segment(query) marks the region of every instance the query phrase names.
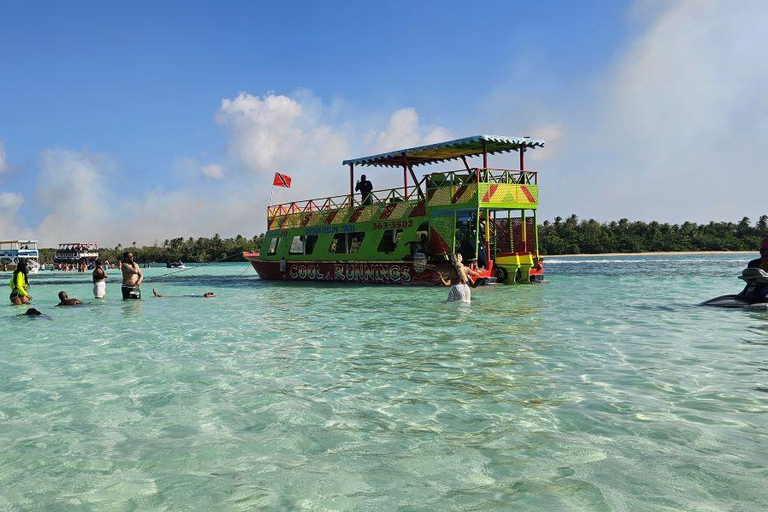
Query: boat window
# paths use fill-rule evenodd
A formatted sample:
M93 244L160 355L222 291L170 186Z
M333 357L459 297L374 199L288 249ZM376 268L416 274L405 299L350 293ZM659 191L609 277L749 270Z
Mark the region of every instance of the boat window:
M304 254L304 236L298 235L293 237L289 250L289 254Z
M274 255L277 253L277 249L279 244L279 237L275 237L270 240L270 241L267 253L269 255Z
M381 240L378 246L378 251L388 254L395 251L403 233L403 229L396 229L394 230L385 230Z
M355 253L359 252L360 248L361 248L365 233L363 232L354 232L349 234L349 253Z
M308 235L307 237L306 235L305 246L305 254L310 255L313 251L315 246L318 239L318 235Z
M334 235L329 248L329 252L337 254L342 254L346 253L346 234L342 233L339 233Z

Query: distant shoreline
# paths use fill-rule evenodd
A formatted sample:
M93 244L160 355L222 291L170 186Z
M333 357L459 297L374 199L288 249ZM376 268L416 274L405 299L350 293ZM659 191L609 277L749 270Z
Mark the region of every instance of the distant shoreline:
M635 256L675 255L716 255L720 254L735 255L742 255L759 254L758 251L681 251L677 252L644 252L622 253L607 253L585 254L571 254L549 255L540 255L544 260L555 257L560 258L593 257Z

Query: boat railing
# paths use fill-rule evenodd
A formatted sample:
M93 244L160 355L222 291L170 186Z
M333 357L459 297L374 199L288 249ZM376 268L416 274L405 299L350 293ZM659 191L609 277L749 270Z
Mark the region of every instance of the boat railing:
M471 168L461 170L430 173L425 175L415 184L388 189L372 191L367 201L356 195L343 195L299 201L268 206L268 218L299 213L312 213L345 208L351 208L373 204L392 203L423 199L427 190L443 187L450 187L463 186L479 182L481 183L537 185L538 175L536 171L498 169L494 168Z

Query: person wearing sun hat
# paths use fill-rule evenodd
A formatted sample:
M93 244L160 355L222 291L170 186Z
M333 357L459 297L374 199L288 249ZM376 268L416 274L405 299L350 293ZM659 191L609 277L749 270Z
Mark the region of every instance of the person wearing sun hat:
M768 235L762 241L760 247L760 258L749 261L747 268L760 268L768 273Z

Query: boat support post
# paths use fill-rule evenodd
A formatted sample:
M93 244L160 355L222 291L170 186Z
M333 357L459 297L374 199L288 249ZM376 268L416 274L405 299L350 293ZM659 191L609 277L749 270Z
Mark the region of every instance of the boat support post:
M422 190L419 182L405 153L403 153L404 169L405 195L406 200L407 198L407 176L405 173L406 168L407 168L414 182L415 187L420 198L424 198L424 194Z
M349 203L349 207L352 208L354 204L353 197L354 199L354 164L350 162L349 166L350 170L350 184Z

